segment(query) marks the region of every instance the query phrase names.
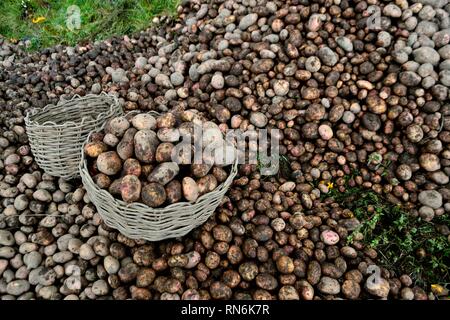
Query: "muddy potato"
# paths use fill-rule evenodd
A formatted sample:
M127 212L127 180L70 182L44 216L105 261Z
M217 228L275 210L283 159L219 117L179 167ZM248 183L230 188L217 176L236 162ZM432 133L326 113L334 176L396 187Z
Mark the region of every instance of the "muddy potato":
M84 150L86 155L90 157L94 158L98 157L101 153L105 152L108 150L108 146L103 142L99 141L94 141L96 142L90 142L85 145Z
M109 193L113 194L111 195L116 195L120 196L121 194L120 190L122 177L118 179L114 180L110 185L108 189Z
M170 112L163 115L162 115L156 119L157 128L172 128L175 126L176 122L176 117Z
M301 280L297 285L297 289L304 300L312 300L314 296L314 289L312 285L306 281L305 280Z
M425 153L419 156L419 162L422 168L423 168L427 171L431 172L439 170L441 168L440 161L439 157L434 154L429 153Z
M124 117L123 116L119 116L110 120L106 126L105 131L114 135L119 138L123 136L126 131L130 126L130 124L128 120Z
M182 181L182 189L184 198L190 202L195 202L199 196L199 190L195 180L189 177L184 177Z
M132 125L138 130L152 130L156 128L156 120L152 115L143 113L144 114L139 114L133 117L131 120Z
M146 163L150 163L155 160L155 155L157 147L159 143L157 138L156 133L150 130L140 130L135 134L134 139L134 146L136 158L142 162Z
M201 195L212 191L215 190L218 184L218 183L214 175L209 174L197 180L197 183L200 196Z
M122 165L121 159L115 151L109 151L103 153L98 156L97 161L97 167L99 171L107 175L114 175L121 171Z
M116 136L111 133L108 133L104 136L103 141L106 145L107 145L111 147L116 147L120 140Z
M212 165L204 163L202 164L192 164L191 167L191 171L194 177L200 178L206 176L212 167Z
M134 202L138 200L139 200L141 191L141 183L138 177L134 175L127 175L122 178L120 186L120 191L122 198L125 202Z
M167 196L164 188L161 184L152 182L143 187L141 193L141 197L143 202L150 207L154 208L158 207L163 204L166 200Z
M159 144L156 150L155 160L158 162L167 162L171 161L172 149L173 151L174 146L172 143L168 142L164 142L160 144Z
M133 128L129 128L124 134L122 138L119 142L116 147L116 150L120 158L125 161L125 160L134 156L134 135L137 131L137 130Z
M223 182L227 179L228 175L228 173L223 168L214 166L212 170L212 173L216 179L218 183L222 183Z
M175 142L179 140L180 138L180 133L178 129L174 128L162 128L157 131L157 136L160 141L165 142Z
M94 184L95 182L97 186L102 189L108 189L111 184L111 179L106 175L102 173L100 173L96 175L93 177Z
M162 185L165 185L169 182L173 180L175 176L179 173L179 167L177 163L173 162L166 162L157 166L148 176L147 180L150 182L156 182Z
M172 180L172 181L168 183L165 187L167 198L167 202L171 204L175 203L180 201L182 197L182 188L181 183L177 180Z
M126 175L133 175L138 177L140 176L142 172L142 168L138 160L133 158L130 158L126 160L123 165L123 174Z
M90 141L95 142L101 142L103 139L105 134L102 132L93 132L90 137Z
M134 135L136 134L137 130L134 128L129 128L124 134L122 139L117 146L117 152L119 156L122 160L125 160L130 158L133 157L134 153Z

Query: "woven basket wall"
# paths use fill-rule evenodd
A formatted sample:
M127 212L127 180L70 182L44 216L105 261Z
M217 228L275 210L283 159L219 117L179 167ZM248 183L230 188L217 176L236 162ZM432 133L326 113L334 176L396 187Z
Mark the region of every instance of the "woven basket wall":
M158 241L166 239L184 236L193 229L203 224L210 217L221 202L223 197L232 183L237 173L237 160L231 167L231 171L227 179L214 190L199 197L195 203L183 202L175 203L162 208L152 208L142 203L127 203L121 200L114 198L108 191L101 189L95 184L90 175L87 167L87 163L82 150L82 160L80 163L80 173L84 187L90 199L107 225L118 230L127 237L134 239L141 239L151 241ZM158 115L154 111L150 114ZM90 140L88 136L86 143Z
M71 179L79 176L79 165L81 158L80 149L91 131L98 129L110 118L123 114L122 109L116 97L105 93L98 95L89 94L83 97L76 95L71 100L62 100L56 105L48 105L42 109L34 109L27 113L25 120L27 133L32 152L37 163L48 174L66 179Z

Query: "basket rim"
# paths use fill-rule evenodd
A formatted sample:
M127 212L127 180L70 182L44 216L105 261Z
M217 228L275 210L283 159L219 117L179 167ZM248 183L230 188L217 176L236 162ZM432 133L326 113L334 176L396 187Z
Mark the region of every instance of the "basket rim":
M47 121L39 123L31 118L34 116L48 112L51 109L58 106L63 106L68 103L77 100L85 100L102 97L110 98L114 101L110 105L107 111L105 111L98 113L96 118L90 121L97 122L114 114L116 108L120 107L118 98L114 95L106 92L102 92L99 94L89 94L82 96L75 94L71 99L67 100L62 99L56 104L47 104L43 109L34 108L28 111L25 118L26 127L56 128L71 126L81 126L85 123L87 118L83 116L80 122L76 122L71 120L65 122L61 124L57 124L52 121Z
M84 147L89 141L91 135L104 129L105 124L100 128L90 132L82 146L81 151L81 159L79 165L79 174L82 179L86 178L90 185L94 188L95 192L104 196L110 201L123 208L124 207L137 210L143 210L157 214L160 213L164 213L168 210L173 209L181 209L195 205L199 203L204 199L211 196L211 193L218 193L223 192L225 185L227 190L228 189L237 173L237 168L239 159L236 156L235 162L232 164L230 173L225 181L220 184L213 191L206 193L201 196L194 202L190 202L184 201L175 203L159 208L152 208L145 204L140 202L136 202L128 203L122 200L114 198L108 190L101 189L96 185L88 171L87 165L87 161L84 154ZM155 111L144 112L146 113L161 114Z

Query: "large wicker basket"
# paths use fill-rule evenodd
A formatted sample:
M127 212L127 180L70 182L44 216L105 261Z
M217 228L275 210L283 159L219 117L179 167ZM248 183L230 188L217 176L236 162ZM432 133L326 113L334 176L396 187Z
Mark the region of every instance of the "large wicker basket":
M35 159L39 166L48 174L66 179L71 179L79 176L80 150L90 132L99 128L110 118L123 114L122 109L116 97L105 93L98 95L89 94L83 97L76 95L71 100L62 100L56 105L48 105L42 109L34 109L27 113L25 120L27 133L32 151Z
M108 191L101 189L95 184L90 175L87 166L87 162L82 148L82 159L80 163L80 173L84 187L90 199L107 225L118 230L127 237L134 239L139 239L151 241L157 241L184 236L193 229L203 224L213 213L219 205L237 173L237 159L232 166L228 178L213 191L199 197L195 203L183 202L175 203L162 208L153 208L141 203L127 203L121 200L114 198ZM90 140L88 136L86 143ZM156 115L158 113L150 112Z

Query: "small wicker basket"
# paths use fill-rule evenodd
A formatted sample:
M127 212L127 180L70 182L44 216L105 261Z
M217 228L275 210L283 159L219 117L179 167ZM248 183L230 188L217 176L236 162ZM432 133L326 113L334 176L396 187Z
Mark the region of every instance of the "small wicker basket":
M123 111L116 97L105 93L98 95L90 94L83 97L76 95L71 100L62 100L56 105L48 105L42 109L34 109L27 113L25 120L27 133L32 152L37 163L48 174L66 179L71 179L79 176L80 150L90 132L99 128L110 118L123 114Z
M142 203L127 203L121 200L116 199L106 190L100 189L94 182L89 173L84 153L82 148L82 159L80 163L80 173L83 184L90 199L107 225L118 230L126 236L132 239L139 239L151 241L157 241L184 236L193 229L203 224L213 213L219 205L237 173L238 158L233 165L228 178L213 191L205 194L198 198L195 203L183 202L175 203L162 208L152 208ZM155 112L149 112L154 115L159 115ZM89 136L85 143L89 141Z

